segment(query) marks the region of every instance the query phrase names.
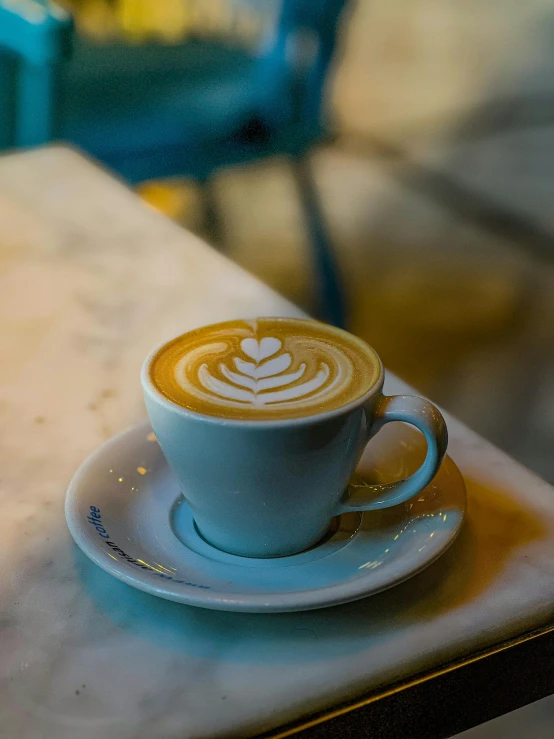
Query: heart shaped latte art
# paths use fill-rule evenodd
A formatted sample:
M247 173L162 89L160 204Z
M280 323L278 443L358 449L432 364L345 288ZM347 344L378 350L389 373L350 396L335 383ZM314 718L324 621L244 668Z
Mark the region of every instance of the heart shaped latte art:
M230 370L224 362L219 365L219 369L224 379L219 379L212 374L207 363L201 365L198 372L198 378L204 389L224 399L260 406L299 399L320 389L329 378L330 370L328 364L323 364L313 377L297 383L306 374L306 362L301 363L297 369L286 373L293 360L290 352L283 352L274 357L283 347L282 342L274 337L264 337L259 341L253 338L243 339L240 344L241 351L255 361L249 362L240 357L234 357L234 363L237 371Z
M246 338L241 341L241 348L243 353L257 362L262 361L271 356L280 350L282 346L282 342L275 338L271 337L264 337L259 341L254 338Z

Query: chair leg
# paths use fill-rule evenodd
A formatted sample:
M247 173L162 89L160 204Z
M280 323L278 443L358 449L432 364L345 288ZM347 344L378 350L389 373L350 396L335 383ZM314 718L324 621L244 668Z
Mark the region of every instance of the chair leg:
M212 178L209 177L199 183L203 197L204 209L204 226L206 238L213 247L220 249L224 249L224 230L222 224L221 216L213 181Z
M310 163L306 157L293 162L293 172L305 218L315 268L316 284L318 303L318 315L324 320L338 327L344 328L346 319L345 301L337 263L332 250L331 240L322 210Z

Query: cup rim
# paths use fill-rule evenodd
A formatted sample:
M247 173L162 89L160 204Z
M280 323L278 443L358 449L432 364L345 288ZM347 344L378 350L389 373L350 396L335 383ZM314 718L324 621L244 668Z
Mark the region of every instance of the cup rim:
M348 339L360 345L365 350L369 349L372 356L376 359L379 371L378 377L374 384L362 395L344 406L327 411L294 418L264 419L251 419L229 418L201 413L184 407L166 397L154 385L150 376L150 365L160 349L170 342L189 332L187 331L172 339L167 339L155 347L148 355L144 361L141 370L141 383L144 392L161 405L183 417L219 426L258 429L264 429L311 425L346 414L365 404L372 396L378 394L382 389L384 382L384 367L378 354L367 342L345 330L313 319L305 318L275 316L260 316L259 319L304 323L322 323L330 331L347 335ZM238 318L228 322L232 323L243 320L253 320ZM228 323L226 321L213 324L206 324L206 326Z

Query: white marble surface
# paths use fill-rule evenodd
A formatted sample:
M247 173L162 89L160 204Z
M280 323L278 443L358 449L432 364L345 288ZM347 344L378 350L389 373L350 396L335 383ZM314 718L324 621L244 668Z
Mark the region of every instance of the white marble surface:
M174 225L142 206L127 189L70 151L54 148L0 159L0 563L0 736L4 739L94 739L102 735L123 739L242 737L547 622L554 616L554 497L552 488L450 418L451 454L465 475L469 497L468 520L456 545L433 567L396 589L362 602L318 612L266 616L211 612L162 601L123 585L88 562L71 541L63 516L64 487L81 460L103 440L144 415L138 379L140 361L153 344L192 325L243 315L298 313L297 309ZM389 392L404 387L391 378Z

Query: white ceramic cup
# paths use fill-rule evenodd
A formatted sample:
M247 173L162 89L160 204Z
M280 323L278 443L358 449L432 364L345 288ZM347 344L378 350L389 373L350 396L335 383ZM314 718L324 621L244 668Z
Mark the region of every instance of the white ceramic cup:
M368 392L348 405L320 414L291 419L267 420L241 420L205 415L189 410L169 400L156 389L150 378L150 365L160 346L145 360L142 371L142 383L146 405L153 429L170 466L193 513L197 528L205 539L222 550L249 557L271 557L291 555L315 545L325 534L334 516L352 510L366 511L389 507L405 502L423 489L437 473L447 448L447 429L441 413L427 400L413 396L383 396L384 371L381 363L378 379ZM367 443L384 424L392 421L402 421L414 425L422 432L427 442L427 455L420 468L406 479L392 483L363 486L363 501L357 488L355 498L349 480ZM348 335L349 340L362 343L358 338Z

